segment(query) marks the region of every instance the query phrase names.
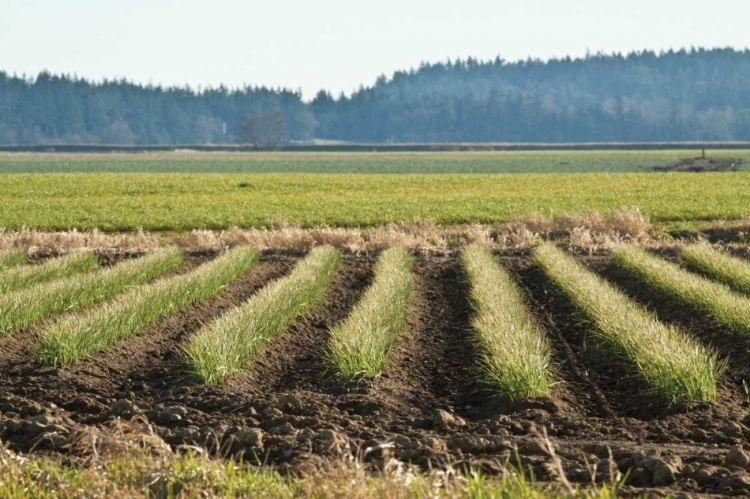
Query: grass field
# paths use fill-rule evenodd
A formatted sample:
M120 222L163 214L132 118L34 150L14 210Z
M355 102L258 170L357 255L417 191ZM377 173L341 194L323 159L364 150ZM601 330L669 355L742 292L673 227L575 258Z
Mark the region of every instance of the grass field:
M105 172L200 173L460 173L531 173L634 172L651 171L654 167L672 164L679 159L701 156L699 150L665 151L515 151L449 152L307 153L301 152L283 153L250 153L194 152L83 154L39 153L0 153L0 173ZM744 169L750 168L750 151L744 150L707 151L711 157L742 158Z
M233 226L250 227L285 222L306 226L370 226L386 223L431 220L444 224L475 222L490 223L533 213L547 215L598 210L604 212L637 206L655 222L685 221L734 220L750 214L750 174L743 172L730 173L629 173L474 175L443 174L429 175L239 174L23 174L5 176L0 184L0 227L11 229L26 227L53 230L97 228L110 231L131 230L141 227L148 230L185 231L197 228L221 229Z

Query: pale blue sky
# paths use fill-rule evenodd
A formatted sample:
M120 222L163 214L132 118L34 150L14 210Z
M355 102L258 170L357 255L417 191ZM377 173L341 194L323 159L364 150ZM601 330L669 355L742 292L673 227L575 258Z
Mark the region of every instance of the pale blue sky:
M244 83L301 88L307 100L320 88L349 93L361 84L371 84L378 75L418 65L422 61L436 61L459 57L493 58L498 54L509 60L585 54L586 50L607 52L699 46L750 47L750 0L494 0L382 0L365 2L354 0L263 0L0 0L0 69L10 72L34 74L43 69L97 79L123 76L135 81L174 84L239 86Z

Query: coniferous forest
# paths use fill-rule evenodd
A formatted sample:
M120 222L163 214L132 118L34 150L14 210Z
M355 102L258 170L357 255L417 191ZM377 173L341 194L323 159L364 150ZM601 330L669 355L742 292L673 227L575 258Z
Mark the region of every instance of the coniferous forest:
M0 72L0 144L213 144L247 142L239 131L244 116L270 111L284 113L286 141L303 142L320 139L360 142L541 142L750 140L750 51L729 49L693 49L658 53L647 51L626 54L598 54L576 59L505 61L500 58L490 61L470 59L430 64L378 78L374 85L358 89L349 96L334 96L322 89L311 102L304 102L299 91L260 87L195 89L135 84L124 80L92 82L72 76L43 72L31 78Z

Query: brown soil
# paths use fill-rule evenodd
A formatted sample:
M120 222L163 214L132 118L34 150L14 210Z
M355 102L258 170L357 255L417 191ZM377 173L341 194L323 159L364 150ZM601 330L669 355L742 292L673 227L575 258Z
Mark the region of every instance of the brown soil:
M682 159L673 164L662 166L658 166L654 167L654 171L665 172L709 172L736 171L743 161L738 158L713 158L699 157L697 158L688 158Z
M734 337L706 318L662 299L610 265L608 256L580 257L583 262L658 314L661 320L676 323L731 360L717 403L678 406L649 395L631 365L611 357L593 339L590 328L567 299L554 289L524 251L499 253L499 262L515 276L532 310L551 340L557 383L550 398L510 403L482 382L478 353L471 338L471 308L467 284L456 253L418 255L415 267L418 289L405 334L384 374L373 381L345 382L330 374L324 357L329 327L344 319L370 281L376 254L345 254L326 297L284 334L270 343L258 360L224 386L206 388L188 375L182 362L182 347L198 327L248 298L262 286L289 271L300 255L274 251L263 254L260 265L220 294L149 327L140 337L122 343L74 367L50 368L29 359L33 329L0 339L0 438L15 451L75 454L70 441L84 425L103 425L115 418L143 417L169 444L201 445L226 456L235 455L293 471L317 460L352 452L377 468L386 454L424 467L463 463L498 473L505 461L515 462L515 454L543 481L560 477L542 435L546 432L568 480L580 483L605 480L630 470L628 491L748 494L750 479L737 448L727 462L731 447L749 449L746 400L742 381L750 378L748 340ZM191 267L211 258L211 253L192 255Z

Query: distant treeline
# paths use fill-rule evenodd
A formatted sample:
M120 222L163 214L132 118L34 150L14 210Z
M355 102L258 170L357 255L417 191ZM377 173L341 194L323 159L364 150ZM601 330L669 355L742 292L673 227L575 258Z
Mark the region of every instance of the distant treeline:
M508 62L498 58L492 61L464 60L433 64L379 78L372 87L363 87L349 96L334 97L324 90L306 104L298 91L252 87L240 89L214 88L203 90L138 85L124 81L91 82L70 76L41 73L36 78L16 77L0 72L0 144L219 144L243 141L237 127L242 116L268 110L283 111L288 141L309 142L312 138L359 142L538 142L733 141L750 140L750 51L729 49L695 49L656 53L647 51L621 55L591 55L584 58Z

